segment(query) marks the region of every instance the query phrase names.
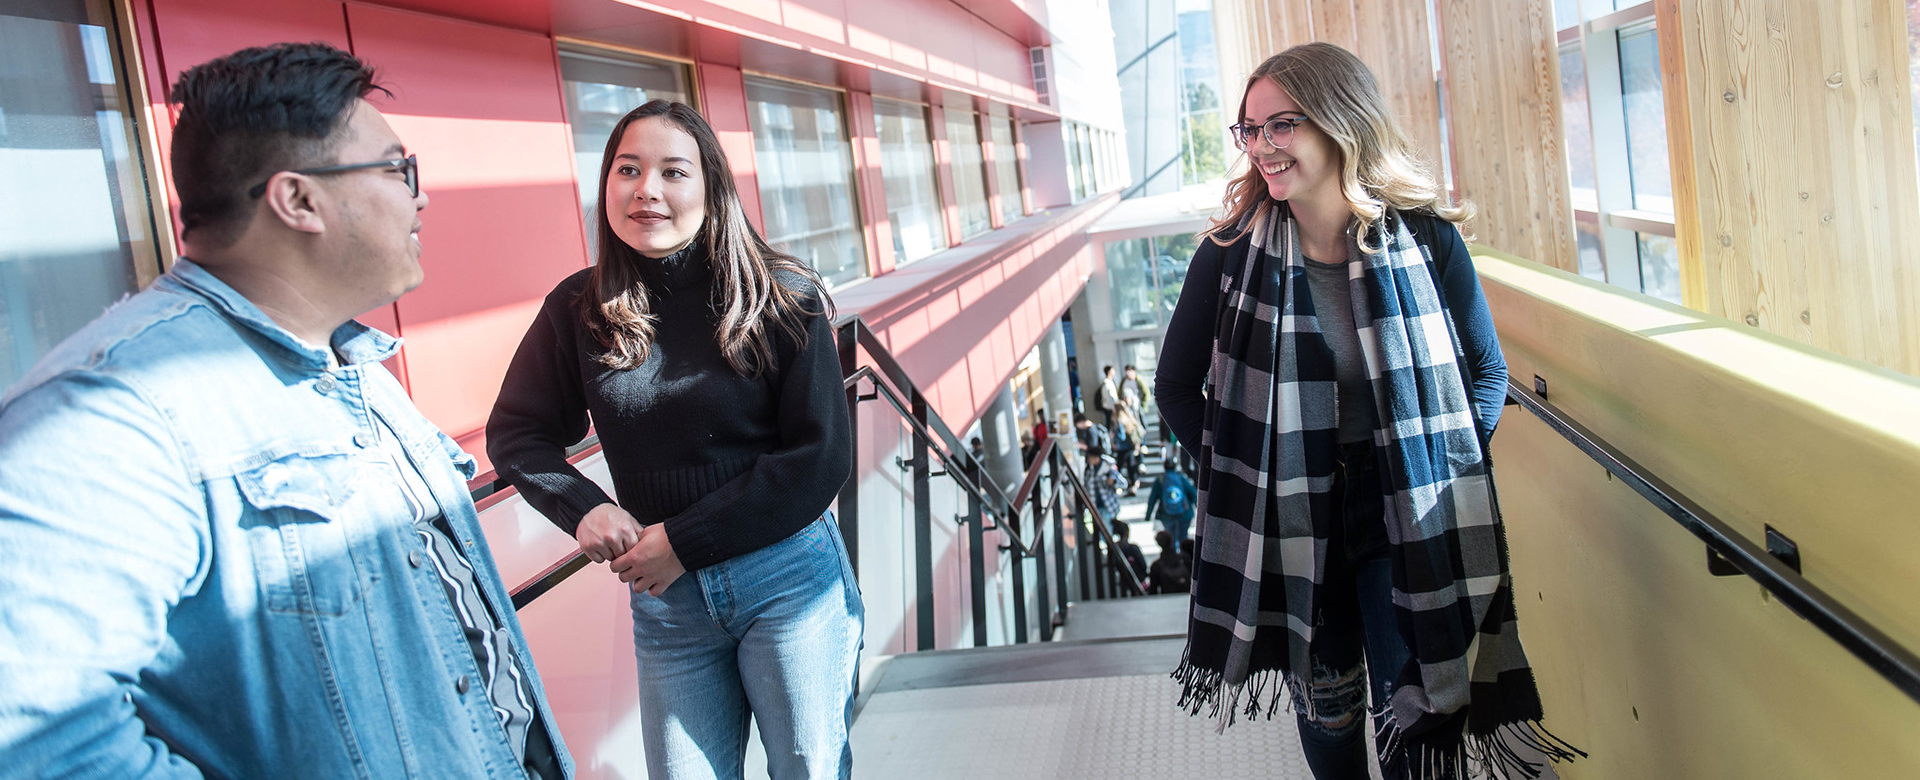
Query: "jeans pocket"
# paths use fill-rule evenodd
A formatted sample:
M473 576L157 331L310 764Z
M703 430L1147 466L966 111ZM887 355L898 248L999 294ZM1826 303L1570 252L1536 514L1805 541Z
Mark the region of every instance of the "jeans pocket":
M346 614L358 604L364 591L350 550L347 507L360 474L353 457L335 456L281 458L235 476L245 505L239 524L246 535L256 577L267 608L274 612L336 616Z

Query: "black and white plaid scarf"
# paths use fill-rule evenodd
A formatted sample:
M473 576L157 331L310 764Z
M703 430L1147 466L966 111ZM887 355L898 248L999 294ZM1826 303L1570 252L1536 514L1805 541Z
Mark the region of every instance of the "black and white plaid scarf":
M1414 656L1399 673L1377 736L1382 763L1405 761L1416 777L1465 778L1469 769L1535 778L1540 768L1512 750L1524 744L1555 760L1570 760L1578 751L1539 728L1542 706L1521 646L1489 466L1477 433L1457 336L1434 281L1428 249L1417 244L1400 215L1391 212L1369 232L1386 239L1384 251L1370 255L1354 251L1349 290L1377 409L1373 440L1381 468L1397 624ZM1207 706L1225 729L1238 713L1272 716L1282 700L1278 676L1295 708L1310 712L1311 646L1329 548L1337 439L1335 371L1317 323L1294 220L1282 202L1261 209L1239 228L1252 233L1247 253L1224 258L1221 279L1188 282L1219 284L1222 291L1200 450L1199 560L1195 560L1188 646L1175 677L1184 684L1180 705L1196 715Z

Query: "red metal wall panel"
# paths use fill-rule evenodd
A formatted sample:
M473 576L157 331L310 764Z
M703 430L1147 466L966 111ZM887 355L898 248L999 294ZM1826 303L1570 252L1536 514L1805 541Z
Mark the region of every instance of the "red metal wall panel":
M755 167L754 149L744 86L744 76L738 68L701 61L695 69L701 112L716 133L733 172L743 209L749 222L764 234L763 214Z
M870 262L870 275L879 275L892 271L897 261L893 254L892 228L886 203L879 142L872 95L866 92L848 91L847 96L853 157L856 170L856 184L860 197L864 231Z
M942 206L942 213L948 247L960 244L962 232L957 202L957 193L952 164L953 157L948 140L944 107L936 100L929 108L929 129L934 155L936 187Z
M484 446L478 439L512 353L547 292L563 277L586 266L585 243L553 44L547 36L354 3L347 8L357 54L381 69L394 97L374 100L411 151L420 157L422 187L430 199L421 235L426 282L398 302L413 400L432 421L484 459Z
M172 228L178 238L178 198L171 181L170 156L173 113L165 98L179 74L194 66L244 48L283 42L324 41L342 49L351 49L343 6L335 0L266 0L241 6L228 0L153 0L135 5L135 25L147 50L143 67L153 101L154 133L161 152L160 168L166 175L165 189L174 217ZM396 307L390 304L360 316L361 322L390 333L399 333ZM407 379L403 355L387 361L388 369L405 384Z

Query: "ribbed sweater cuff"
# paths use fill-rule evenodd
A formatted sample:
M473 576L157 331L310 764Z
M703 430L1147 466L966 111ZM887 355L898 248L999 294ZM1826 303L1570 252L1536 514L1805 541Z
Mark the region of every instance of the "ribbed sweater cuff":
M546 486L558 500L555 508L557 516L553 518L569 536L574 536L586 513L601 504L615 503L597 484L585 479L566 479Z

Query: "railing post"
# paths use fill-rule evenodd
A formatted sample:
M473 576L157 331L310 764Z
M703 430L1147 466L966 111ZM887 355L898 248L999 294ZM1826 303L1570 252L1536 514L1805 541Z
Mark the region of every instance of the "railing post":
M1029 496L1032 520L1031 524L1033 543L1032 552L1036 564L1039 628L1042 641L1052 641L1053 635L1052 617L1054 612L1050 595L1050 586L1047 569L1045 512L1043 508L1038 483Z
M1064 624L1068 609L1068 582L1066 572L1067 559L1066 552L1066 534L1063 522L1061 481L1059 460L1050 458L1048 467L1052 480L1050 504L1052 515L1050 524L1055 536L1055 543L1053 547L1055 584L1058 595L1056 603L1058 617Z
M1019 551L1010 549L1013 586L1014 618L1014 643L1023 644L1029 642L1024 572L1024 560Z
M970 596L974 647L985 647L987 643L987 619L985 577L985 560L982 504L977 496L970 492L967 495L967 522L969 543ZM979 463L971 463L968 469L970 477L978 484L981 469Z
M935 645L934 628L933 566L931 546L931 457L928 440L916 431L911 452L914 496L914 542L915 546L917 650L931 650ZM922 424L922 430L930 417L925 397L915 391L911 400L911 409L915 419Z
M1096 554L1094 547L1098 537L1089 536L1083 519L1087 509L1077 496L1070 496L1074 502L1071 522L1077 541L1078 565L1077 569L1079 592L1082 600L1098 599L1097 588L1098 579L1094 561Z
M856 466L842 487L838 496L839 525L849 559L857 580L860 571L859 544L859 482L860 478L859 459L859 393L857 384L846 388L850 424L854 431L851 441L850 457ZM838 332L838 347L842 376L851 376L857 369L857 320L841 327Z
M1111 590L1114 584L1111 567L1111 549L1096 528L1090 535L1094 541L1095 551L1095 562L1097 570L1095 578L1098 598L1105 599L1112 597ZM1100 522L1098 512L1093 512L1093 522Z

